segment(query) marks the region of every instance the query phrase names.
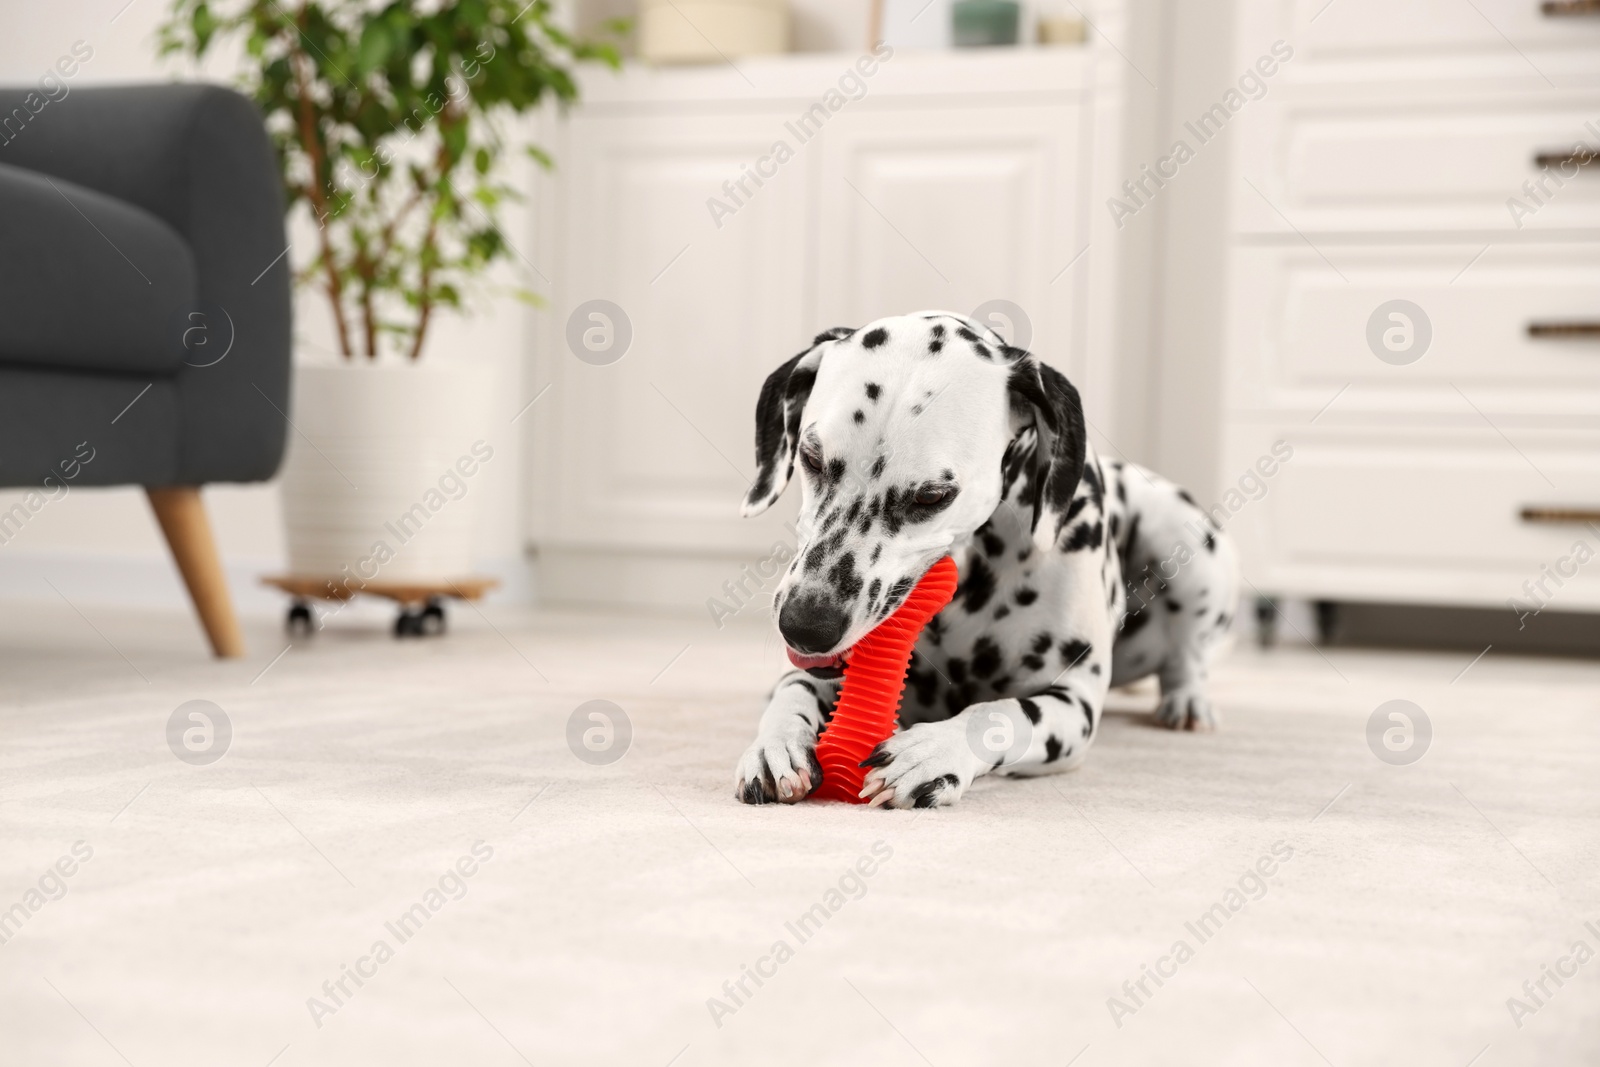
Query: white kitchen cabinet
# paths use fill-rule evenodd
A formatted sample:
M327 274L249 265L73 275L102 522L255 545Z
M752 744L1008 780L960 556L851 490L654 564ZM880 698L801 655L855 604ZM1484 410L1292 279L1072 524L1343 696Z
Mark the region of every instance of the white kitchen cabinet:
M685 607L702 604L751 561L788 542L793 499L756 520L740 520L737 506L753 474L754 401L767 374L822 329L930 307L970 313L989 300L1020 305L1032 330L1028 346L1078 380L1108 383L1090 404L1098 426L1114 426L1115 330L1086 320L1090 293L1098 293L1109 321L1115 306L1118 242L1107 239L1091 257L1091 141L1100 152L1116 151L1122 72L1108 74L1101 49L1087 47L899 55L877 61L858 94L817 122L814 108L858 62L856 55L795 56L745 60L732 67L628 70L585 77L583 105L542 133L561 165L539 189L537 263L552 296L533 363L534 390L549 389L527 415L534 477L527 522L544 600ZM579 357L566 341L569 317L594 299L620 306L632 333L628 351L614 362ZM1104 25L1117 27L1117 5L1107 5ZM616 323L583 319L602 332Z
M1277 441L1289 442L1294 456L1227 521L1241 542L1247 575L1262 593L1319 599L1506 607L1510 600L1533 604L1526 582L1542 583L1552 610L1600 610L1600 564L1574 565L1575 543L1600 551L1600 163L1571 169L1520 217L1507 208L1556 156L1584 146L1600 151L1600 18L1551 17L1533 0L1399 4L1342 0L1314 19L1326 0L1243 0L1236 59L1257 55L1272 36L1290 37L1297 52L1283 78L1235 119L1233 229L1225 349L1223 482L1231 484Z

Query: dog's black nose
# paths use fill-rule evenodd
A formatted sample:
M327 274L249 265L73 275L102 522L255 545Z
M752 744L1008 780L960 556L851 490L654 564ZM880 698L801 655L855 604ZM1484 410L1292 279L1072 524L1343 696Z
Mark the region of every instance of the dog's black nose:
M843 637L849 625L849 616L839 607L824 597L815 594L797 593L787 600L780 612L778 623L780 632L790 647L799 652L815 655L822 655L832 650Z

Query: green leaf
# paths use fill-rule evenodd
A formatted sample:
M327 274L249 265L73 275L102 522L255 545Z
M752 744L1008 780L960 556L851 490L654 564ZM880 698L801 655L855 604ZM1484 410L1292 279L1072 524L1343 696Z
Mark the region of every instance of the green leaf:
M393 42L391 38L388 25L382 20L376 20L367 24L361 34L357 70L363 76L385 65L391 53Z

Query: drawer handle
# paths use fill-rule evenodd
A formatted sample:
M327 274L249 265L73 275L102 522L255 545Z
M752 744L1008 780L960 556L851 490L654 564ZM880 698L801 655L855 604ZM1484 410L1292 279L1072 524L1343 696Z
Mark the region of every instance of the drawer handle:
M1586 524L1600 522L1600 508L1524 507L1520 513L1521 521L1538 524Z
M1600 159L1600 154L1587 146L1575 146L1573 150L1540 152L1534 156L1534 163L1538 168L1543 169L1552 167L1561 168L1571 164L1579 171Z
M1600 339L1600 321L1572 321L1560 322L1530 323L1527 328L1528 335L1534 338L1557 339Z
M1546 0L1542 5L1542 12L1547 17L1575 17L1600 15L1600 0Z

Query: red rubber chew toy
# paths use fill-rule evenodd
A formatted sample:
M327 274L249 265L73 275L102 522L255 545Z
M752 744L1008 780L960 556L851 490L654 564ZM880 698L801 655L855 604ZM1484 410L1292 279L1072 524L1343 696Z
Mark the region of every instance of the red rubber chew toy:
M841 690L831 721L820 737L815 753L824 775L821 784L811 793L811 799L839 800L856 804L867 803L859 796L867 770L858 764L895 731L908 667L915 644L924 626L952 600L958 581L957 567L949 555L936 562L918 582L901 606L855 645L846 666Z

